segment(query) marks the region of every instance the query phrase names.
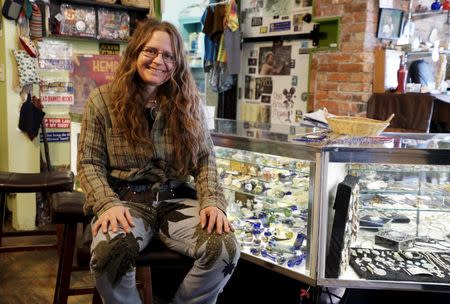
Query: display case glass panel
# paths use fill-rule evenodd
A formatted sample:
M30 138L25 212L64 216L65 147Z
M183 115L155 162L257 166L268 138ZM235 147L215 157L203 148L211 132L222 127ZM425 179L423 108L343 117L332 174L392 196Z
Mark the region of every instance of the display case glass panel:
M315 271L317 240L313 221L315 193L316 161L319 150L289 142L289 135L279 131L282 129L269 125L240 124L232 121L219 120L213 137L220 180L229 204L227 214L235 228L235 233L241 245L241 257L253 262L304 282L315 285ZM242 135L254 135L253 138ZM276 137L277 141L271 140Z
M341 144L324 148L322 186L321 223L319 258L319 285L370 288L420 289L438 290L449 289L450 283L450 135L387 135L392 139L390 148L386 148L386 142L382 144Z

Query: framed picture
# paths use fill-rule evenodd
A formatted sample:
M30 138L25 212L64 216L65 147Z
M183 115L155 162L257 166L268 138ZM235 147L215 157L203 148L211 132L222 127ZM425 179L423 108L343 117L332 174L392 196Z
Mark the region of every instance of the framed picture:
M398 9L384 8L380 8L379 13L377 34L377 38L384 39L389 39L394 40L399 38L402 31L402 27L404 11Z

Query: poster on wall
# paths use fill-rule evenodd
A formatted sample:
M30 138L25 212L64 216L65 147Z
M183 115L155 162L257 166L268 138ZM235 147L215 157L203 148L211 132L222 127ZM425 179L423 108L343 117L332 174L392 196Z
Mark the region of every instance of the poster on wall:
M293 126L299 124L307 108L309 64L308 42L300 40L285 42L281 45L275 45L271 42L247 43L243 45L243 54L244 58L242 71L239 76L241 85L239 97L240 111L240 120L261 123L269 123L274 126Z
M277 35L308 33L312 30L314 25L311 21L312 11L312 0L241 0L241 10L242 30L244 37L276 36Z
M83 112L84 105L92 90L101 85L111 82L115 71L119 64L121 56L115 55L76 55L74 60L73 71L70 76L74 89L74 103L71 109L72 112L79 113Z

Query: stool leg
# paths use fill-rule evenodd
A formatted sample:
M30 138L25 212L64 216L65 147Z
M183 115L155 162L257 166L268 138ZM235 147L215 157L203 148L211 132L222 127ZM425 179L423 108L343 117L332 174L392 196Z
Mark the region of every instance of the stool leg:
M5 219L6 207L6 193L2 192L1 194L0 192L0 248L2 245L3 227Z
M99 291L95 288L92 301L92 304L101 304L103 303L101 297L98 292Z
M136 274L138 279L142 284L142 290L143 304L153 304L152 282L151 273L151 267L149 266L141 266L136 268Z
M76 241L77 223L64 224L63 240L59 262L56 285L55 290L53 304L67 304L69 293L70 283L75 246Z

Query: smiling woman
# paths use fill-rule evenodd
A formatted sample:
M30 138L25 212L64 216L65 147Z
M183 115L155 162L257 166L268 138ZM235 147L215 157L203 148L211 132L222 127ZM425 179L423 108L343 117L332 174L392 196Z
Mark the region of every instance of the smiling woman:
M182 283L174 299L174 303L214 303L219 293L230 278L239 257L239 252L232 227L225 214L226 203L222 189L218 181L213 145L207 129L201 101L186 59L181 36L172 24L149 19L138 26L130 40L112 83L100 87L91 94L85 108L82 124L78 157L78 171L81 185L86 195L85 209L96 214L92 224L93 234L91 268L95 273L97 288L105 303L141 303L135 285L135 260L140 250L146 247L153 235L157 235L169 248L197 259L195 264ZM192 176L195 181L195 189L186 183Z

